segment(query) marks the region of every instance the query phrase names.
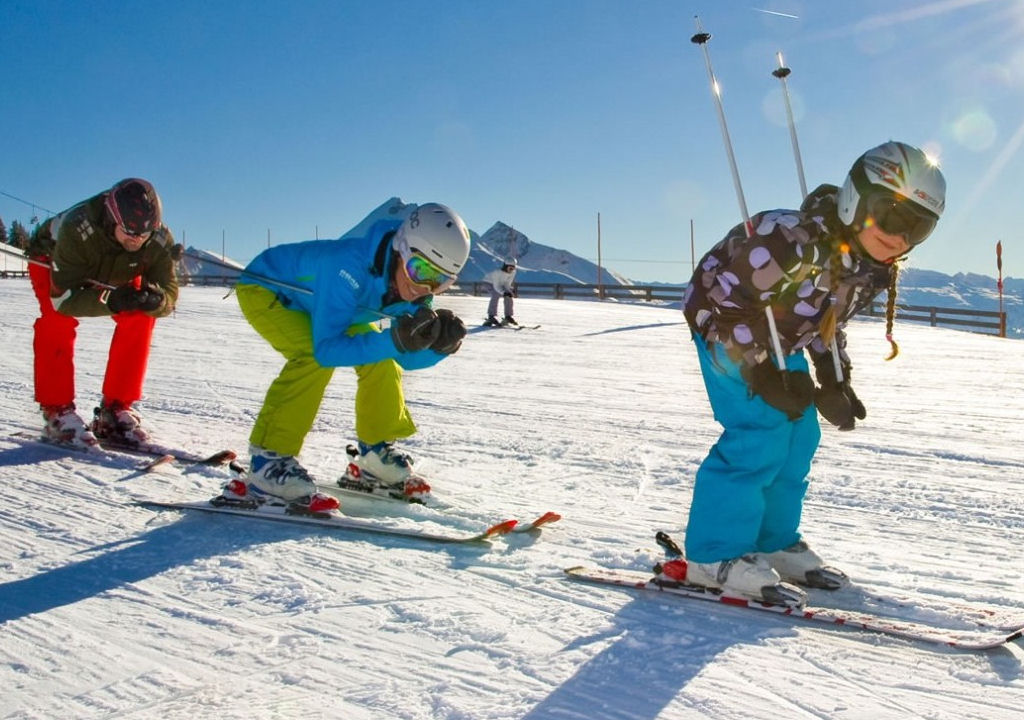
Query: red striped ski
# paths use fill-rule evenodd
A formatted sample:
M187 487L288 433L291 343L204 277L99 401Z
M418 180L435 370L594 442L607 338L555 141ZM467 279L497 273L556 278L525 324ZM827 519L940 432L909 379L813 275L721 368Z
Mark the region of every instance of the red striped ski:
M722 603L732 607L763 611L829 626L839 626L926 643L977 651L994 649L1024 637L1024 628L1004 631L949 629L937 626L860 612L808 606L796 608L727 596L713 590L665 581L658 581L649 573L639 571L577 566L564 571L570 578L591 583L631 588L635 590L654 591L680 597Z
M215 506L208 501L190 502L168 502L152 500L138 500L131 504L156 509L164 509L226 514L254 519L312 526L328 530L350 531L406 538L444 544L463 544L486 543L495 537L510 533L517 524L517 520L508 520L497 523L477 533L450 534L429 532L416 529L354 519L333 513L323 513L315 516L307 513L296 513L283 505L265 504L251 507L235 506Z

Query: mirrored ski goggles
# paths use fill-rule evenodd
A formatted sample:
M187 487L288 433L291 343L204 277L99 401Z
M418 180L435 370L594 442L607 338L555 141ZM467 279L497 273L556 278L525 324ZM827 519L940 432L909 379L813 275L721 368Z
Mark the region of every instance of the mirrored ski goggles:
M883 232L893 235L902 235L908 244L913 247L924 241L934 229L939 218L933 213L902 196L887 192L878 192L869 197L866 206L867 214Z
M409 280L414 284L429 288L433 292L440 292L449 288L455 283L456 277L445 272L417 251L413 251L411 255L404 261L404 267Z

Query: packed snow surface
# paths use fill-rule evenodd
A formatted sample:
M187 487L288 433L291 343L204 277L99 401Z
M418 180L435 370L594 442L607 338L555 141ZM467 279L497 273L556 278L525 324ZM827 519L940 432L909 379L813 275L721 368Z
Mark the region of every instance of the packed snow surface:
M499 520L556 511L564 518L537 537L522 535L480 546L435 546L412 540L136 507L139 498L198 500L214 495L227 475L221 469L169 467L142 474L131 456L90 458L12 437L42 426L32 393L32 323L37 311L27 281L3 279L0 283L4 354L0 405L0 718L312 718L444 720L866 718L1020 718L1024 702L1020 646L976 654L694 601L573 582L561 570L583 563L644 570L663 557L652 536L662 529L682 540L695 470L720 431L709 411L691 341L678 309L632 304L519 299L515 315L538 330L480 330L486 298L440 297L438 303L466 317L472 329L459 353L434 368L405 374L406 395L420 432L403 444L449 508L443 511L371 500L345 500L346 513L433 531L474 531ZM824 428L804 513L804 536L860 585L922 598L911 618L967 627L941 609L947 599L1023 617L1024 343L949 330L898 324L899 358L889 363L882 322L865 318L850 325L854 385L869 412L853 433ZM246 448L248 431L282 359L248 326L224 288L184 288L176 315L158 321L142 413L151 432L164 443L200 452ZM301 459L324 482L340 474L353 430L354 373L341 367L329 389ZM105 319L82 319L76 356L79 409L89 415L99 397L112 323ZM813 602L856 605L853 595L813 593Z

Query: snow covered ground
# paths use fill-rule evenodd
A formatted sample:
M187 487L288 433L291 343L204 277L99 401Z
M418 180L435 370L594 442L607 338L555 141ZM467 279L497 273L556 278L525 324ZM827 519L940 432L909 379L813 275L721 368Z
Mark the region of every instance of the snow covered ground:
M705 399L693 350L678 310L639 305L523 299L515 305L520 321L544 325L536 331L474 330L456 356L432 369L406 374L406 390L421 432L407 444L438 495L456 507L448 513L369 501L347 501L346 511L411 526L471 530L500 519L556 510L565 518L538 537L518 536L483 547L432 547L413 540L335 533L212 515L154 511L129 505L134 498L201 499L217 492L220 470L134 472L134 459L93 460L10 438L40 424L32 396L31 326L36 310L27 281L0 281L3 369L0 384L0 630L0 718L297 718L489 720L759 718L1019 718L1024 707L1023 648L968 653L691 601L564 580L561 569L586 562L641 570L662 557L652 538L659 528L682 537L694 471L718 433ZM1024 614L1024 518L1019 500L1024 489L1024 342L898 324L902 355L888 364L882 324L865 318L850 327L857 389L870 414L852 434L825 430L805 511L805 536L856 580L882 590L912 591L937 608L945 598ZM143 411L148 425L164 442L198 450L245 449L248 430L280 359L247 325L223 288L185 288L177 316L158 322ZM339 369L302 458L325 481L339 473L352 432L353 373ZM112 322L86 318L78 330L79 407L90 411L98 397ZM483 317L485 299L447 296L439 302L474 322ZM914 616L953 621L926 607Z

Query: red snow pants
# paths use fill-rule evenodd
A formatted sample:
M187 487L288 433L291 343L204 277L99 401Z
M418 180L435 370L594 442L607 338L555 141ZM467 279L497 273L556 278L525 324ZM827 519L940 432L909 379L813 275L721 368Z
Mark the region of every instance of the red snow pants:
M51 273L49 268L30 263L29 272L32 286L40 305L41 316L34 323L34 376L36 401L45 406L61 406L71 404L75 398L74 346L79 321L73 317L62 314L54 308L51 296ZM118 401L128 406L140 399L146 372L155 318L143 312L132 311L112 315L115 327L110 346L102 391L104 404Z

